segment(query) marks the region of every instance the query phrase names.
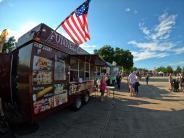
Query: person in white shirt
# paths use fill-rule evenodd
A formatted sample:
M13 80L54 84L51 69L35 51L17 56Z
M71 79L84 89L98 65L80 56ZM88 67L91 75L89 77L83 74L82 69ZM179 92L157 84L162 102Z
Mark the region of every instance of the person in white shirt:
M128 80L130 90L130 94L132 94L129 96L135 96L134 85L135 87L136 79L136 74L137 73L133 72L129 75Z
M169 83L169 87L170 93L172 91L173 87L172 88L173 85L172 84L173 80L171 72L169 75L169 80L168 78Z

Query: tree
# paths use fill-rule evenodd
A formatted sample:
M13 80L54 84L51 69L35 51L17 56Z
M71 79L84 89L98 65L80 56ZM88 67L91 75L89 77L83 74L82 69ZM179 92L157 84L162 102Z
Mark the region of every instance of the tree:
M7 29L4 29L0 35L0 53L4 52L3 51L3 48L4 44L6 41L7 35L8 37L8 33Z
M122 61L121 61L124 53L123 49L117 48L115 48L114 53L114 61L118 64L116 65L122 66Z
M15 43L16 41L14 37L10 37L6 43L5 41L3 48L3 52L6 52L6 50L11 51L12 51L13 48L15 48Z
M125 53L122 55L122 62L121 60L123 68L125 71L129 71L133 69L133 63L134 65L133 60L133 56L130 51L127 50L123 52Z
M99 54L101 58L102 57L105 61L112 63L114 60L114 50L110 45L106 45L104 46L98 50L95 49L94 52L95 54Z
M166 70L167 68L167 73L173 73L173 70L171 66L167 66Z
M98 54L98 50L96 48L94 51L94 54Z
M157 72L161 72L166 73L168 72L167 68L163 67L160 67L156 69Z
M127 72L133 69L133 56L130 51L126 50L126 51L120 48L115 48L115 49L110 46L110 45L106 45L104 46L98 50L95 49L94 52L95 54L99 54L105 61L112 63L114 61L116 62L118 66L122 67L125 72Z
M178 65L175 71L175 73L181 73L182 72L182 68L179 66Z

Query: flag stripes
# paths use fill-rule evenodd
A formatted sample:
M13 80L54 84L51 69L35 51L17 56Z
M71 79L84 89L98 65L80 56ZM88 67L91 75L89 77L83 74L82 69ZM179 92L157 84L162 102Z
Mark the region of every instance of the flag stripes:
M89 1L84 2L82 5L81 5L69 16L61 23L61 25L71 38L72 39L74 43L78 44L78 45L83 43L91 39L90 38L88 27L87 16Z

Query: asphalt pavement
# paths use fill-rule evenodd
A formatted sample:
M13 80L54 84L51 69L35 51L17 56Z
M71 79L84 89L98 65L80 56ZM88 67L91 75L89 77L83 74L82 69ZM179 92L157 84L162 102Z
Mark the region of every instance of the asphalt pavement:
M124 80L121 85L121 90L115 92L115 96L113 99L112 95L106 98L102 103L98 95L93 95L89 103L83 106L79 111L75 112L71 111L70 109L66 109L53 114L39 121L39 129L35 132L25 135L16 135L17 138L184 138L184 93L180 92L176 93L170 93L167 89L167 82L150 82L148 86L141 82L140 91L139 95L136 97L130 97L127 85Z

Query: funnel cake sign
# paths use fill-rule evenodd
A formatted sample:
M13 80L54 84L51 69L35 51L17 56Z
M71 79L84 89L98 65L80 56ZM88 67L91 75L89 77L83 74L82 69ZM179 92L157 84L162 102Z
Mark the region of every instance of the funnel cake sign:
M41 32L41 36L40 36L43 42L51 45L69 54L90 54L84 50L77 45L72 42L63 36L47 26L43 24L42 23Z

